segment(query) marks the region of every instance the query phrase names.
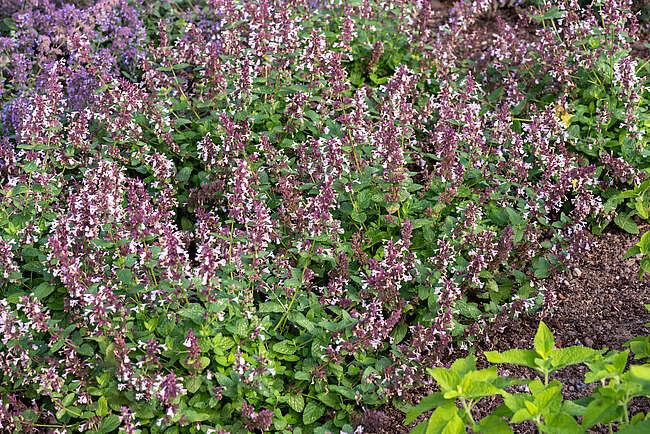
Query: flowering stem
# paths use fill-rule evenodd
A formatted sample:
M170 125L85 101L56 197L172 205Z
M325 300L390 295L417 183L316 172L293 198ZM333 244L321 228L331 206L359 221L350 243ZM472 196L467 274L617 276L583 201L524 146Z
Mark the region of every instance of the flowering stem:
M273 330L276 331L283 323L286 319L295 301L298 291L297 287L293 295L288 307L279 321L276 325ZM314 243L311 243L309 255L305 264L302 271L301 278L301 283L307 268L310 262L314 247Z

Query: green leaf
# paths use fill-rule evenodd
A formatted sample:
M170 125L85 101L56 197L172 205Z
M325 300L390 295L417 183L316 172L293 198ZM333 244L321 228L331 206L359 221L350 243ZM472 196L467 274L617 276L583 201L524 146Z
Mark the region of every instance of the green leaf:
M489 362L494 363L503 363L520 365L536 368L537 366L534 360L538 358L538 354L534 351L530 350L512 349L514 350L508 350L502 353L495 351L490 351L483 353Z
M119 280L125 285L130 283L131 282L132 274L130 270L128 269L121 269L116 272L116 273Z
M116 344L112 343L106 347L105 354L104 363L108 366L116 366L117 362L115 356L115 345Z
M114 430L117 429L120 424L120 418L116 415L112 414L104 418L103 418L99 425L99 433L109 433Z
M282 313L286 311L286 308L281 305L280 303L270 301L272 302L265 302L261 304L260 305L258 311L261 313L267 313L271 312L276 313Z
M273 350L278 353L288 355L294 354L296 350L296 348L293 342L288 340L284 340L273 345Z
M97 405L98 403L98 408L96 412L97 416L103 417L107 415L108 415L109 411L108 404L106 397L102 396L98 399Z
M186 382L185 386L188 392L192 394L196 392L200 387L202 383L202 380L200 376L195 376L187 379Z
M571 433L580 434L584 433L580 426L577 422L571 415L564 413L559 413L549 417L545 419L546 432L563 433L569 434Z
M634 365L630 366L630 371L631 377L639 382L644 383L650 387L650 363L645 365Z
M178 313L181 317L190 319L195 323L200 325L204 324L205 320L204 321L205 308L197 303L193 303L188 306L178 311Z
M310 401L304 408L303 417L303 422L305 425L309 425L315 422L323 416L325 412L325 407L319 404Z
M592 359L597 355L603 352L589 348L580 346L572 346L570 347L562 348L554 350L551 354L551 363L554 368L559 369L569 365L583 363Z
M527 408L523 408L515 412L511 419L511 423L517 423L522 422L531 418L533 417Z
M618 214L614 219L615 224L627 232L631 234L639 234L639 229L637 224L630 218L629 214Z
M532 262L534 273L534 277L539 278L547 278L549 275L550 263L543 257L539 256L534 258Z
M553 350L554 346L554 340L552 335L550 331L544 322L540 321L539 327L534 339L534 346L539 355L540 354L543 359L547 359Z
M624 260L635 256L641 253L641 250L639 246L638 245L634 245L628 249L623 257Z
M393 339L393 343L394 345L398 344L403 340L407 333L408 329L408 328L405 324L401 324L399 325L398 325L392 330L390 334Z
M463 396L467 398L473 399L492 395L496 394L501 391L490 383L484 382L476 382L472 381L466 388L463 388Z
M183 167L177 174L176 177L179 182L184 183L188 181L190 177L192 171L192 167L185 166L187 167Z
M563 402L562 406L562 410L569 414L573 416L582 416L584 413L586 408L575 401L572 401L568 400Z
M363 212L359 212L355 210L351 214L351 218L355 221L359 223L363 223L366 221L367 217L367 215Z
M636 423L635 425L622 425L617 433L621 434L647 434L650 430L650 419L644 420L646 421ZM650 44L645 44L648 45Z
M475 427L475 432L487 434L508 434L513 433L513 431L507 422L497 416L489 415L481 420L478 426Z
M322 402L328 406L336 409L340 408L340 399L338 395L329 391L331 392L325 393L321 393L316 396L322 401L320 402Z
M427 427L426 434L465 434L465 429L464 424L458 413L458 408L453 404L448 404L444 406L437 408L433 413L429 419Z
M336 385L330 385L329 388L330 391L335 392L347 398L352 400L355 399L355 391L352 389L348 387Z
M505 210L512 225L515 226L521 226L525 223L523 219L515 210L508 206Z
M449 404L450 400L444 398L442 392L437 392L423 398L418 404L418 405L408 410L404 423L406 425L411 424L419 415L428 411L434 408Z
M427 369L427 372L437 381L441 388L443 392L451 391L456 389L460 382L460 378L459 375L452 371L444 368L434 368L432 369Z
M582 428L586 430L601 422L609 423L615 417L617 405L613 402L603 402L602 400L596 399L589 404L585 410L582 419Z
M460 358L454 361L451 367L451 371L455 372L459 377L462 377L476 369L476 358L474 355L470 355L464 358Z
M309 333L313 333L316 329L313 323L306 318L301 312L292 312L287 315L287 319L293 323L298 325L306 329Z
M196 410L192 409L186 409L184 412L185 416L190 423L191 421L191 423L204 421L210 418L210 414L204 412L200 412Z
M230 332L240 337L246 337L248 333L248 321L244 318L239 318L233 323L231 323L226 326L226 329Z
M552 8L551 8L543 14L542 19L547 20L551 19L555 19L563 17L566 13L558 8L559 7L554 7Z
M112 241L106 241L102 239L93 239L91 242L97 246L101 248L106 248L114 246Z
M420 422L416 427L411 430L410 434L425 434L428 422L427 420Z
M640 265L641 270L639 273L639 279L643 278L644 273L650 273L650 256L646 256L641 260Z
M639 242L636 246L639 248L639 252L643 254L650 254L650 231L647 231L641 238Z
M46 282L44 282L40 284L33 290L34 295L40 300L43 300L52 293L55 289L55 287Z
M302 395L298 394L290 394L287 400L287 402L292 409L299 413L301 413L303 410L305 406L304 399Z

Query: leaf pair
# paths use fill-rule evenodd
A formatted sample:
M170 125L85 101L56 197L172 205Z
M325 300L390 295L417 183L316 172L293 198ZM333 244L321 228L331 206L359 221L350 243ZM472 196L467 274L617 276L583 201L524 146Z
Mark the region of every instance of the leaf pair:
M534 339L534 346L535 350L527 350L515 349L506 351L502 353L494 351L489 351L484 353L488 361L492 363L506 363L520 365L530 367L545 376L545 384L548 384L548 376L553 372L573 364L582 363L591 360L598 355L602 354L604 350L595 350L587 347L575 346L564 348L555 349L555 344L553 336L545 323L541 321L537 332Z
M427 422L420 423L412 432L417 433L464 433L466 425L473 426L477 432L512 432L506 422L495 416L489 416L476 424L470 411L477 401L484 397L505 393L502 388L515 384L522 384L526 381L499 377L496 367L480 370L476 370L476 357L472 355L462 359L457 359L449 369L440 367L426 370L439 384L441 391L424 398L419 404L408 411L405 422L407 424L412 423L421 414L434 408L435 410ZM455 403L457 398L463 403L463 409L459 409Z

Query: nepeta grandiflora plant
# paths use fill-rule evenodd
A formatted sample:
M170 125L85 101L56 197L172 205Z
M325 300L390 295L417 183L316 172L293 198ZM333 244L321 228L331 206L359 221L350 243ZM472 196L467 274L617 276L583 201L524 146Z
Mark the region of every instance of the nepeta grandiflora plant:
M10 431L171 431L207 432L310 429L350 431L376 425L383 415L373 410L411 385L429 379L422 367L438 365L456 345L465 346L486 330L497 330L525 311L553 304L553 295L541 282L555 265L587 248L589 223L608 219L617 206L603 207L603 193L642 180L647 144L647 65L629 63L621 54L636 33L625 4L609 2L598 24L586 9L581 17L571 3L541 6L540 41L536 46L504 38L511 33L505 24L487 57L487 72L466 65L460 43L475 38L471 5L459 2L456 15L439 32L428 26L432 6L428 2L182 1L99 1L88 7L44 0L4 3L0 45L2 132L0 143L0 294L0 425ZM604 93L581 92L592 78ZM622 109L603 102L614 94Z
M496 432L513 433L511 425L527 421L532 421L540 432L584 433L598 424L608 425L611 433L613 423L617 424L619 432L642 432L650 427L650 414L638 413L631 418L628 409L629 402L636 396L650 396L650 364L633 365L626 369L629 351L606 351L577 346L556 348L552 333L541 321L534 340L534 350L513 349L500 353L492 351L484 353L489 363L514 364L528 367L542 375L543 381L537 379L525 380L499 376L496 366L481 370L476 370L476 357L472 355L455 361L450 368L435 368L427 370L442 390L424 398L407 413L405 423L411 423L420 414L435 408L429 419L418 424L411 432L430 432L465 433L468 429L472 432ZM591 371L585 374L585 383L596 383L596 387L590 395L575 401L564 400L562 394L563 385L557 380L550 381L550 375L554 372L577 363L585 363ZM472 414L473 408L482 398L500 394L504 402L489 415L477 421ZM513 393L515 388L526 384L527 393ZM647 357L648 353L637 352L637 358Z

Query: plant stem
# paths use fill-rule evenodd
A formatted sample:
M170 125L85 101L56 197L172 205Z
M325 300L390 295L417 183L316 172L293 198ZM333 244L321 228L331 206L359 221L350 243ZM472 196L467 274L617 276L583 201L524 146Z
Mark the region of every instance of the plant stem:
M472 427L476 425L476 423L471 413L471 399L470 402L470 406L468 406L467 401L463 398L461 398L461 401L466 414L469 418L470 421L472 425Z

